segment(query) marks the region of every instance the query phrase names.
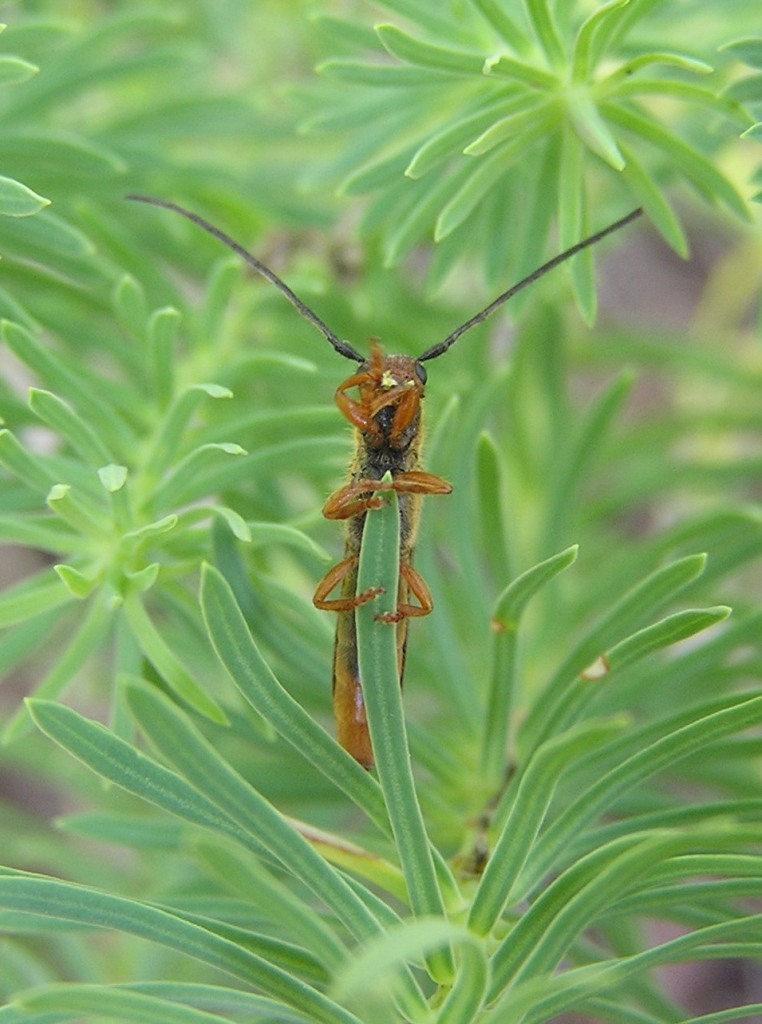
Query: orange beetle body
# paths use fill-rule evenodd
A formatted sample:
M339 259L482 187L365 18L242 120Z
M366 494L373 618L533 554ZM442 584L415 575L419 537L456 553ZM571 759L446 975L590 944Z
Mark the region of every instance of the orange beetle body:
M416 359L401 355L385 356L377 341L373 347L371 359L337 389L336 404L356 430L356 449L348 483L329 497L322 511L326 518L347 520L345 558L320 581L313 599L317 608L338 612L333 668L333 700L339 741L365 768L373 767L373 754L369 736L358 661L354 609L379 595L377 589L356 594L359 555L367 511L380 506L379 490L392 489L398 493L400 516L400 571L396 610L380 619L396 625L399 676L403 679L409 618L427 615L434 605L426 583L411 565L418 530L422 495L451 493L451 485L441 478L418 469L422 434L422 408L426 377L425 369ZM358 388L359 399L351 399L346 392ZM332 591L341 585L341 597L329 598ZM386 473L391 474L391 483L381 482Z

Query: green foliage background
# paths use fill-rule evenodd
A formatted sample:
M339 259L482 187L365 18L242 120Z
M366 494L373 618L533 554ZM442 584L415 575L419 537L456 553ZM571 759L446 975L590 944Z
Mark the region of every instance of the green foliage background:
M544 1022L573 1009L594 1021L693 1021L654 968L684 961L758 957L762 940L760 830L760 365L757 305L762 252L758 226L762 45L758 5L750 0L555 4L541 0L330 2L211 0L153 4L26 2L6 5L0 73L1 541L38 561L0 596L3 756L0 1024L78 1020ZM639 313L628 320L608 299L597 327L593 254L548 278L430 367L425 466L453 481L453 497L428 501L416 562L435 595L435 613L412 628L404 713L394 672L394 631L357 616L378 777L366 774L329 738L332 623L309 599L341 543L318 510L344 476L350 441L330 396L350 369L276 292L195 228L169 213L124 203L130 190L174 199L213 219L275 268L339 335L360 348L375 334L392 350L420 354L539 262L641 204L649 220L603 245L621 252ZM665 258L654 237L687 256L687 238L720 240L688 330L651 326L640 261ZM395 508L369 517L361 574L395 593ZM30 791L56 803L58 830L33 808ZM762 1008L749 1004L701 1021L752 1019ZM656 917L679 929L665 942L648 925ZM19 677L35 692L29 710L18 706Z

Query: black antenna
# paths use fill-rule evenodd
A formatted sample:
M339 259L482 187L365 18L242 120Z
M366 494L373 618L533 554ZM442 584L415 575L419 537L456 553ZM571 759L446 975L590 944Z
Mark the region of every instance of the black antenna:
M235 252L261 275L274 285L308 321L320 330L335 350L344 357L359 363L365 362L365 358L361 355L347 342L342 340L326 325L322 319L303 302L299 298L286 283L247 250L224 232L200 216L174 202L137 194L130 194L125 197L127 200L139 202L174 211L192 222Z
M560 264L564 262L586 248L595 244L610 234L629 224L642 214L642 209L638 208L619 220L591 236L577 243L542 265L498 297L483 309L457 328L441 342L429 348L418 359L419 363L441 356L465 333L485 320L495 311L510 299Z

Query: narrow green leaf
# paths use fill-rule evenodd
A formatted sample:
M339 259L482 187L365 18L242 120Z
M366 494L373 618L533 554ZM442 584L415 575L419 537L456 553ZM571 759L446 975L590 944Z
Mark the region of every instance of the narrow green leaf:
M439 1013L438 1024L468 1024L477 1019L486 1001L490 976L490 965L485 946L472 940L460 942L458 972L452 987Z
M571 513L575 503L580 482L586 479L602 447L612 436L614 424L632 387L633 375L625 370L608 384L590 405L576 430L565 440L561 441L547 486L544 537L544 547L551 550L558 545L567 534Z
M739 830L746 827L747 823L759 821L762 810L762 802L753 799L721 800L699 805L670 806L665 810L632 815L590 830L585 833L585 849L595 848L620 835L636 831L644 832L652 828L679 828L707 823L736 823ZM634 737L636 745L644 734L640 733ZM697 870L696 875L712 872ZM628 749L632 750L632 742ZM645 739L644 744L650 741Z
M198 712L218 724L228 725L227 716L219 705L192 676L189 671L166 643L160 633L151 620L138 593L128 593L124 600L124 610L132 632L143 653L177 694Z
M232 399L232 392L228 389L215 384L198 383L190 385L184 389L175 397L165 415L160 427L156 432L145 460L145 474L150 477L160 478L173 463L181 446L183 436L200 403L206 398L219 399ZM173 329L175 324L170 319Z
M587 823L593 820L622 795L644 780L724 737L752 727L762 720L762 696L746 700L735 698L724 707L692 720L670 732L668 724L662 726L666 731L660 738L650 742L588 786L582 796L573 801L540 838L513 894L513 899L521 899L550 869L560 852Z
M689 254L689 245L678 218L668 201L632 150L624 145L619 144L625 160L625 165L622 172L624 177L654 226L670 247L682 257L687 258Z
M376 37L372 30L366 24L347 18L316 12L309 15L310 22L320 34L330 41L334 45L338 44L349 49L358 50L372 50L376 44Z
M81 362L74 370L65 358L54 353L50 347L43 346L31 332L11 321L3 320L2 325L2 338L9 349L43 381L51 391L72 401L87 423L102 425L109 437L118 437L122 448L127 451L132 451L136 445L132 432L127 429L114 408L110 408L109 416L104 418L103 407L102 381L98 380L98 387Z
M533 138L537 136L536 126L538 122L542 123L544 132L552 121L556 106L552 101L544 100L525 102L519 110L501 118L494 122L463 150L465 155L478 156L485 154L499 144L507 141L513 145L519 144L519 139L524 140L524 146L528 147Z
M299 530L281 523L257 522L248 522L246 525L250 535L251 544L268 548L274 545L283 545L308 554L324 562L331 561L331 555L320 545L315 542L313 538Z
M746 1004L711 1013L703 1014L686 1019L682 1024L733 1024L762 1014L762 1003L757 1003ZM750 943L749 953L752 957L754 953Z
M399 512L396 492L391 491L381 507L366 517L359 560L357 587L359 593L381 588L378 598L357 608L355 613L360 676L363 681L363 696L378 774L407 887L411 905L416 916L427 915L444 916L444 904L413 779L402 703L397 656L396 625L377 620L377 616L396 612L399 574ZM429 965L434 977L447 981L452 975L452 961L448 951L431 953Z
M569 91L565 97L570 119L579 138L592 152L617 171L622 171L625 162L616 140L606 124L586 86L581 86Z
M164 480L146 498L151 508L157 510L179 506L195 500L202 495L210 493L214 490L206 484L207 476L217 468L221 461L231 457L246 455L246 450L236 443L211 443L197 447L179 462Z
M502 38L517 52L525 54L532 53L532 44L519 24L507 11L501 0L472 0L473 6L483 15L485 19Z
M497 1004L496 1010L510 1019L520 1019L527 1024L541 1024L573 1009L599 991L615 991L626 983L658 967L699 960L716 960L719 950L724 955L758 955L759 936L762 925L762 915L751 915L713 925L697 928L688 934L651 948L641 953L568 970L555 976L532 979L511 989L506 997ZM732 1024L742 1016L743 1007L691 1019L683 1024L718 1024L723 1020Z
M435 225L435 240L440 241L447 237L469 217L481 200L485 198L497 183L516 162L522 159L528 149L549 130L551 111L546 118L541 117L521 135L494 148L490 154L478 160L473 171L441 211Z
M596 34L600 28L602 23L614 15L622 8L628 5L631 0L609 0L588 16L579 28L574 44L574 50L572 60L572 80L582 84L588 80L595 66L595 51L593 43Z
M8 129L4 135L4 152L7 159L14 161L14 166L44 167L46 177L71 175L71 180L79 181L87 188L90 182L112 181L115 174L124 174L128 168L127 163L111 150L79 135L68 135L57 131L34 126L34 122L14 130Z
M377 5L418 25L434 38L459 38L463 31L463 24L461 18L452 16L447 8L436 5L421 4L418 0L378 0Z
M558 216L560 249L564 250L574 244L587 233L587 200L585 174L585 149L577 133L567 124L562 133L561 161L558 188ZM574 257L569 266L577 306L586 322L591 325L595 319L597 305L593 258L592 250L588 248Z
M269 998L236 988L229 988L219 984L202 984L178 982L139 982L119 986L122 990L142 993L173 1002L209 1010L218 1014L231 1014L231 1020L247 1020L249 1015L254 1022L260 1018L269 1022L274 1015L280 1024L309 1024L310 1019L301 1012L288 1008L281 1003L275 1003Z
M483 737L481 761L483 780L493 791L498 791L505 772L506 757L518 682L518 635L515 629L493 631L492 652L486 710L483 717Z
M623 634L638 626L645 616L652 617L655 612L703 573L706 563L705 554L698 554L679 559L655 570L625 593L576 644L553 675L529 719L521 739L530 749L569 722L573 710L584 697L587 685L579 680L574 685L570 685L594 660L601 652L607 650Z
M119 320L126 329L132 333L135 338L142 340L145 334L148 312L145 293L141 285L129 275L125 275L119 282L114 292L113 301L114 308Z
M549 94L554 94L559 87L559 80L557 76L532 64L504 55L497 55L487 58L484 62L482 69L483 76L492 77L508 78Z
M0 432L0 463L13 475L32 490L44 495L48 494L51 488L56 482L55 477L45 464L42 458L30 452L23 446L12 432L3 428Z
M20 995L13 1001L27 1013L39 1013L52 1012L63 1015L65 1019L70 1017L115 1021L134 1021L140 1024L220 1024L220 1016L189 1006L179 1006L159 997L110 986L74 984L49 985ZM277 1004L272 1004L274 1013L277 1009Z
M639 631L619 643L606 654L605 659L612 671L623 668L627 665L658 650L664 649L692 636L725 620L732 613L728 606L719 606L714 608L685 610L669 616Z
M49 516L27 514L23 519L16 515L0 516L0 537L4 543L23 545L54 553L60 557L63 554L81 554L87 545L86 541L74 534L66 524Z
M0 627L6 627L31 619L48 611L69 603L72 596L55 575L54 570L47 570L37 576L5 589L0 596Z
M132 499L132 488L126 485L130 483L127 467L113 464L98 469L99 481L106 491L109 498L112 522L115 529L120 532L128 531L133 525L135 521Z
M221 491L230 486L240 486L243 479L250 485L259 479L259 475L282 471L283 465L288 465L291 471L307 470L311 473L315 471L315 467L329 465L334 472L336 464L345 459L346 447L344 440L336 437L300 437L291 440L269 445L233 460L228 459L222 460L218 452L215 468L208 469L204 478L187 481L188 492L183 498L189 502L198 500Z
M525 106L526 102L523 95L508 102L504 101L494 104L481 106L478 111L468 116L455 118L439 131L428 137L426 141L416 152L405 171L405 175L414 179L420 178L447 160L460 154L466 145L498 119L512 113L515 107Z
M99 583L99 578L89 576L81 572L74 567L66 564L58 564L53 567L56 573L71 595L76 598L82 600L88 598Z
M391 88L408 89L423 86L435 88L450 80L450 74L429 68L389 65L349 60L329 60L318 65L316 69L318 73L325 74L337 80L350 84L381 88ZM313 121L308 121L307 128L311 125Z
M265 995L257 995L221 985L202 985L185 982L165 982L155 981L105 986L102 991L110 993L143 995L157 1001L158 1014L162 1008L179 1008L185 1006L195 1014L205 1009L215 1016L211 1019L219 1023L221 1014L251 1016L252 1021L276 1017L285 1024L309 1024L310 1018L300 1011L289 1009ZM10 1006L22 1006L27 1024L37 1024L29 1015L38 1007L42 1013L47 1005L56 1006L56 999L67 993L74 992L76 998L82 993L99 990L97 985L48 985L18 994ZM98 1015L99 1020L109 1018L108 1005ZM137 1022L153 1020L149 1017L135 1016ZM134 1004L134 1010L139 1013L140 1008L152 1004ZM157 1016L158 1024L173 1018ZM132 1008L124 1004L120 1004L129 1013ZM70 1020L71 1012L64 1019Z
M205 565L202 572L200 599L204 620L217 655L244 698L275 730L342 790L384 831L389 831L388 816L377 784L305 711L280 684L262 656L251 635L231 589L224 577L213 567Z
M182 318L177 309L166 307L153 312L148 320L147 340L155 391L161 409L165 408L169 402L173 393L176 339Z
M334 968L340 965L346 958L346 948L322 913L294 892L282 878L259 860L241 851L228 841L205 837L194 844L194 852L202 858L205 869L212 872L225 889L239 895L249 904L256 904L257 913L278 926L278 934L299 936L299 942L320 956L321 962Z
M225 255L214 264L206 288L199 326L200 339L214 339L222 333L225 314L230 308L236 288L241 280L244 272L244 266L240 258L235 255Z
M519 158L519 146L508 144L499 147L488 156L480 160L466 180L441 210L436 221L434 233L435 241L440 242L450 235L467 220L479 203L505 174L507 169Z
M283 815L279 812L231 767L191 723L188 718L157 690L130 684L127 691L129 705L146 736L194 787L242 828L260 840L289 872L304 883L323 902L329 906L351 933L361 939L374 934L379 930L379 923L365 904L339 873L323 859Z
M86 887L44 878L17 876L0 878L0 905L60 920L132 934L212 966L259 988L270 995L314 1016L314 1020L328 1024L359 1024L357 1018L287 972L270 964L255 953L200 926L181 919L166 911L124 898L105 894Z
M559 573L573 564L576 560L579 549L579 545L573 545L527 570L509 584L497 600L494 616L494 621L504 630L515 630L529 600L544 586Z
M155 761L98 723L87 719L61 704L29 697L26 702L31 716L38 728L66 751L102 778L184 821L232 838L245 848L261 856L265 851L257 836L249 834L178 775Z
M4 246L6 250L14 249L20 258L34 258L44 261L46 265L51 261L54 266L69 265L73 273L83 272L88 265L92 273L98 270L94 260L94 245L90 238L67 221L48 210L44 216L26 217L23 225L11 223L4 225ZM54 390L59 390L53 381L48 381L54 384Z
M477 506L483 550L490 550L491 576L493 580L500 581L511 579L514 560L509 523L511 514L505 515L509 502L508 494L507 473L504 463L503 452L490 433L483 431L479 436L476 448L476 470Z
M174 529L178 522L179 518L176 514L171 514L124 534L124 539L133 540L149 540L162 535Z
M49 205L51 201L39 195L21 183L8 177L0 176L0 215L12 217L27 217L35 214Z
M265 934L249 926L244 927L217 916L217 900L211 900L211 906L204 907L204 913L182 908L173 909L177 916L188 922L199 925L219 936L242 946L251 952L262 957L274 966L285 970L296 980L300 980L310 985L324 987L330 979L330 972L320 958L304 948L300 935L294 943ZM225 914L225 900L220 914Z
M50 509L76 531L91 539L101 539L107 534L108 525L100 510L94 507L93 502L78 496L68 484L56 483L50 490L45 501Z
M711 65L703 61L680 53L656 51L652 51L637 56L627 61L608 77L603 80L607 86L619 81L625 81L642 68L657 65L674 68L694 74L705 75L713 73L714 69Z
M526 8L536 34L550 66L558 71L563 68L566 60L563 43L557 31L556 24L548 0L526 0Z
M422 5L416 0L377 0L376 6L400 15L427 32L436 39L446 39L455 35L457 39L462 33L462 26L459 21L450 16L450 12L445 8L427 4Z
M375 25L375 31L387 52L405 62L417 66L458 74L470 74L481 76L484 59L481 54L424 43L392 24Z
M437 1015L437 1024L466 1024L474 1020L484 1000L488 975L487 955L482 942L463 929L449 923L443 918L432 917L406 921L389 929L387 933L371 940L347 964L334 980L333 991L340 1001L362 999L368 1019L374 1019L373 1010L382 1012L383 998L394 984L394 975L404 963L427 957L437 950L455 943L460 953L460 971L452 989Z
M160 569L160 563L152 563L139 570L131 571L124 571L125 578L130 582L132 590L137 593L143 593L153 587L159 575Z
M675 164L700 192L708 198L721 200L746 221L749 215L746 203L733 184L707 158L652 120L614 103L606 103L603 108L604 115L614 123L641 138L663 152L671 162Z
M399 123L395 116L394 107L389 101L389 96L383 93L382 88L376 88L373 96L368 89L358 90L356 95L346 97L341 106L327 106L301 123L299 127L300 134L305 135L333 132L354 132L366 127L369 122L379 125L382 120L386 123L389 136L396 135L395 125ZM305 174L305 180L318 181L326 171L315 166L310 174ZM333 165L339 173L346 164L346 158L335 161ZM395 70L414 71L414 69L395 65Z
M484 738L482 748L482 772L485 779L492 780L492 785L497 787L505 764L514 694L518 676L518 642L517 633L521 616L531 597L556 575L575 561L578 549L575 545L528 570L512 582L498 598L492 620L493 644L490 677L484 721Z
M581 755L593 751L622 731L628 721L623 717L618 719L584 722L549 740L536 751L523 773L506 821L496 842L478 887L469 915L469 927L480 935L488 935L507 904L517 877L529 857L556 788L564 773Z
M73 448L85 462L94 467L101 466L111 461L110 453L91 426L84 420L64 401L50 392L36 388L29 388L29 406L36 415L69 442Z
M714 90L689 82L676 79L656 78L638 78L628 79L618 84L615 93L616 97L626 100L632 97L636 98L650 94L666 98L673 98L691 103L706 110L709 115L715 118L720 114L724 114L729 120L734 121L741 127L747 127L752 119L750 114L745 109L739 98L729 95L727 91L719 95Z
M103 595L95 595L81 620L62 650L58 651L56 659L49 671L35 687L34 696L39 699L56 699L60 698L85 664L102 646L112 626L113 613ZM9 720L0 735L0 744L6 745L12 742L27 731L32 721L23 705Z
M342 180L340 187L340 194L349 196L362 194L389 186L403 177L406 166L409 164L410 156L409 150L394 152L391 157L385 157L381 159L374 158L358 167Z
M214 514L227 523L228 527L237 539L244 543L251 543L252 539L252 533L246 521L234 510L224 506L214 506Z
M748 37L724 44L719 47L720 52L725 52L730 54L749 66L755 68L762 69L762 38L756 37Z
M691 850L705 837L666 831L639 840L630 836L615 840L606 847L592 852L561 874L541 895L514 928L508 941L504 940L493 955L493 973L490 1002L512 982L516 984L528 977L548 975L553 971L575 938L606 908L662 860Z
M446 201L473 172L473 167L464 166L471 162L460 159L460 163L451 173L438 175L429 183L410 181L411 191L408 203L401 209L397 224L387 233L384 249L384 266L393 266L423 239L430 237L432 226Z
M0 86L3 86L21 83L31 78L39 72L39 67L21 58L14 55L0 55Z

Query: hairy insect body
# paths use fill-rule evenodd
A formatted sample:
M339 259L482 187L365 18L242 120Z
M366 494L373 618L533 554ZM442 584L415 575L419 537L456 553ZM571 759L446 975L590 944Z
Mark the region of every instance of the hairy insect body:
M359 668L355 618L355 609L338 612L333 661L333 702L339 743L368 769L373 766L373 755L368 729ZM356 451L350 470L350 485L365 480L380 480L389 472L393 478L417 468L421 441L421 411L399 439L390 437L394 408L390 406L381 410L377 417L382 429L383 443L379 445L371 436L356 430ZM399 497L400 535L400 561L410 564L418 531L421 499L420 494L402 493ZM353 559L354 565L342 585L341 596L351 601L356 595L359 556L367 514L364 510L346 521L345 557ZM409 619L404 615L396 625L397 662L400 681L404 675ZM397 606L407 604L409 588L404 576L400 573Z
M373 756L366 718L357 651L355 608L379 595L377 589L357 594L358 561L367 512L381 504L377 491L391 488L398 493L400 514L400 571L396 610L378 618L395 624L399 675L403 678L409 618L428 614L432 608L431 594L422 578L411 566L418 528L422 495L450 493L449 483L418 468L422 434L422 404L426 375L421 363L407 356L384 356L379 344L374 345L371 360L337 389L336 404L356 430L356 449L348 483L328 499L323 511L326 518L347 520L344 558L320 583L313 599L317 607L338 612L333 671L334 705L339 742L366 768L373 767ZM358 387L360 400L350 398L346 392ZM340 585L341 597L332 599L328 595ZM382 481L388 472L392 483Z
M423 494L450 494L451 484L418 468L422 433L421 407L426 379L423 363L440 357L466 333L489 317L508 300L571 257L635 220L643 212L639 209L567 249L529 274L416 358L385 355L376 341L368 361L346 341L341 339L276 274L221 229L176 203L141 195L129 195L129 199L172 210L192 222L233 251L281 292L306 320L316 327L338 354L358 364L358 370L336 390L336 402L343 415L356 429L356 451L348 483L329 498L322 510L326 518L347 520L345 558L320 581L313 599L315 607L339 613L334 655L334 703L339 741L365 768L373 766L373 756L366 718L358 661L354 609L378 596L378 588L357 594L358 561L367 512L381 504L377 491L393 489L399 496L401 525L400 578L396 611L376 617L396 626L400 680L404 669L408 618L426 615L433 609L429 588L411 565ZM347 393L356 388L360 397L353 398ZM328 596L335 590L340 590L340 597ZM382 480L388 472L392 483Z

